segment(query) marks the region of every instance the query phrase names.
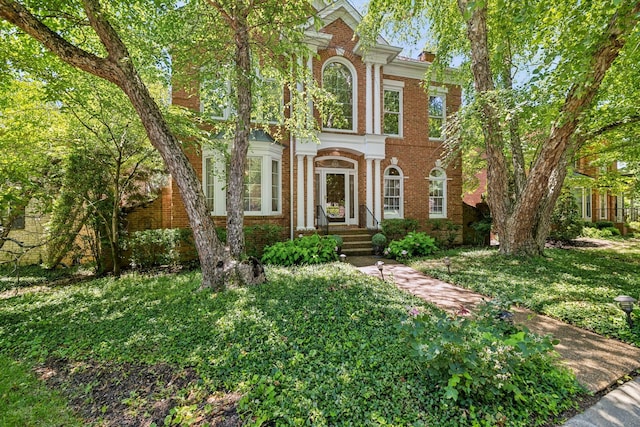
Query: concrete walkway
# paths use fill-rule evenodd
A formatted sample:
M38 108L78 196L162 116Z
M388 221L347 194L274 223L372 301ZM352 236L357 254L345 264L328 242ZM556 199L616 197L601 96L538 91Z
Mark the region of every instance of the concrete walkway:
M535 333L544 335L550 334L561 342L554 348L561 356L564 363L576 374L576 378L589 390L595 393L604 390L621 378L640 367L640 349L618 341L605 338L601 336L525 309L514 308L514 321L525 326ZM399 287L454 314L463 307L472 311L480 303L491 298L427 276L409 267L391 260L383 259L385 279L392 280ZM595 405L583 413L569 420L564 426L571 427L640 426L640 379L621 386L605 396ZM380 273L374 263L381 259L373 257L351 257L347 260L366 274L380 277Z

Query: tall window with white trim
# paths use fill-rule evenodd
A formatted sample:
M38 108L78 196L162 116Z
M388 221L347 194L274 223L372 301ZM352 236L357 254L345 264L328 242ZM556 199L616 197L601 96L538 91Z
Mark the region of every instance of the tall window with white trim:
M447 178L446 173L441 167L437 167L432 169L429 175L429 218L447 218Z
M580 215L583 219L588 220L592 220L592 192L591 188L578 187L573 190L573 195L579 210Z
M323 128L345 130L355 130L355 74L349 66L339 58L334 58L325 64L323 69L322 82L323 89L333 96L333 99L329 100L323 123Z
M599 219L607 219L608 215L607 197L606 192L600 192L599 195Z
M384 111L383 124L384 128L383 131L385 135L398 136L402 136L402 91L399 89L390 89L384 88Z
M389 166L384 173L384 219L403 218L403 180L401 170L395 166Z
M436 95L429 96L429 138L434 139L444 139L444 130L446 115L446 99L444 95Z

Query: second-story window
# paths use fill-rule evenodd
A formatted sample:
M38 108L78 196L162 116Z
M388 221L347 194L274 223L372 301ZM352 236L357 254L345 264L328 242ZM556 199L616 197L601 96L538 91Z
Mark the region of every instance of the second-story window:
M233 110L231 106L231 85L229 81L225 79L205 79L200 86L200 106L201 112L207 117L214 120L225 120L229 119Z
M323 128L346 130L355 130L354 91L355 87L354 74L349 66L342 62L333 59L331 62L326 63L323 69L322 82L324 90L331 94L333 97L328 104L328 110L325 115L323 122Z
M444 139L444 129L446 113L445 96L443 95L433 95L429 97L429 138L434 139Z
M384 89L384 116L383 120L384 134L394 136L401 136L401 93L399 90L391 89Z

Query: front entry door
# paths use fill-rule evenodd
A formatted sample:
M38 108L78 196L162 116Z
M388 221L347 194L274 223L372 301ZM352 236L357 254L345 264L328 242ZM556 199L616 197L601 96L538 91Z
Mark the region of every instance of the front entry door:
M329 222L338 223L345 223L347 218L347 190L346 186L347 180L347 174L341 172L341 173L325 173L326 183L326 196L325 198L326 202L325 209Z
M355 171L346 169L326 169L317 169L316 180L319 185L316 189L318 195L322 206L329 222L333 224L344 224L346 225L357 224L357 193L355 175Z

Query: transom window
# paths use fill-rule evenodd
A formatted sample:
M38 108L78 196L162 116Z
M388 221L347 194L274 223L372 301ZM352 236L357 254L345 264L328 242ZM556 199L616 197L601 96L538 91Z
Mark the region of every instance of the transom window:
M323 122L323 127L331 129L350 130L355 130L355 113L354 109L355 89L355 74L350 67L336 58L330 62L326 63L323 69L322 83L324 90L333 95L333 99L329 103Z
M401 170L395 166L391 166L384 171L384 218L386 219L403 217L403 182Z
M444 139L444 128L446 116L446 112L445 95L434 95L429 97L429 137L433 139Z
M432 169L429 175L429 218L447 218L447 180L446 173L441 167L437 167Z

